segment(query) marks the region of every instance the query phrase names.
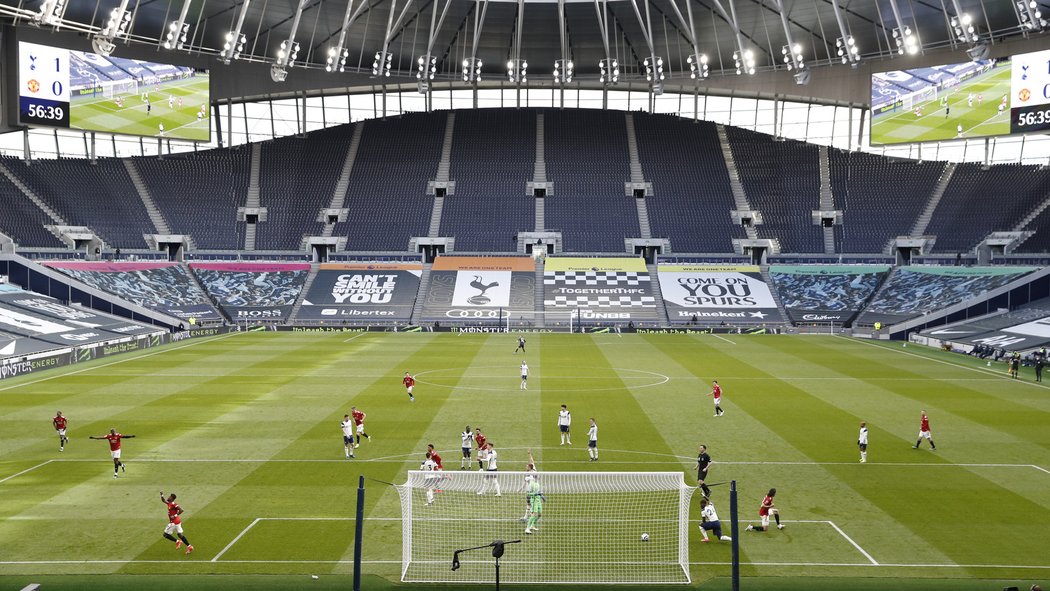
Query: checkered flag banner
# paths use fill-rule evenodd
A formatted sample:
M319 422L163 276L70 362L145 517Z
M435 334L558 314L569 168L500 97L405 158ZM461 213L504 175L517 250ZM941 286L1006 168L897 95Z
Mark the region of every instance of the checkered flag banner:
M622 271L590 271L548 271L544 273L545 297L544 303L545 307L565 308L656 308L655 296L652 295L651 278L648 272Z

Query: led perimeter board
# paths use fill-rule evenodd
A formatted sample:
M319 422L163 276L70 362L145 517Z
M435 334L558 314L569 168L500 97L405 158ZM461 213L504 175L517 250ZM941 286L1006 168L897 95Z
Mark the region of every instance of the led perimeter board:
M79 130L206 142L210 140L210 89L208 72L190 67L104 56L25 42L18 42L19 124L58 127Z

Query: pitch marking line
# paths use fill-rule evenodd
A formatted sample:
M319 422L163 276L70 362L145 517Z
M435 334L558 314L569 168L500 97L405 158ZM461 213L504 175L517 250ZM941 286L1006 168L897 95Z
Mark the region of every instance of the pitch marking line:
M1050 565L1012 565L990 564L918 564L896 563L878 563L877 568L931 568L954 569L1005 569L1050 570ZM0 566L9 565L98 565L115 564L119 565L130 564L173 564L173 560L44 560L40 561L0 561ZM752 562L740 562L741 565L763 567L833 567L856 568L873 568L877 565L860 563ZM353 560L223 560L220 564L327 564L332 565L353 564ZM689 565L702 566L730 566L732 562L694 561ZM403 560L362 560L362 564L403 564ZM210 564L210 561L186 561L178 564ZM443 560L440 564L448 564Z
M256 518L246 527L228 544L215 556L209 561L214 563L250 530L261 521L351 521L356 518L342 517L344 518L336 517L331 518L325 517L270 517L266 518ZM399 518L388 518L393 519L401 520ZM226 561L229 562L237 562L235 561Z
M365 332L361 332L363 333L358 334L343 341L344 343L348 343L362 336L364 336L369 333Z
M826 521L826 523L830 525L855 548L869 560L873 566L879 566L879 563L865 550L832 521Z
M709 335L729 343L733 345L737 345L737 343L729 339L713 333L709 333L711 334Z
M863 345L914 357L928 361L947 365L958 368L994 376L1001 380L1007 380L1015 383L1047 389L1050 389L1050 387L1039 383L1017 380L1005 375L998 371L964 365L945 360L937 359L927 356L867 342L860 339L836 336L836 338ZM950 380L955 378L946 378Z
M0 480L0 485L7 481L27 473L57 460L53 459L52 460L48 460L37 465L21 471L15 474L6 477Z
M256 518L246 527L228 544L217 554L209 562L217 562L220 557L225 553L240 539L263 518Z
M167 348L142 355L121 359L107 363L78 370L64 373L47 376L39 379L0 388L0 392L30 385L58 378L82 373L130 361L142 359L156 355L173 351L208 342L212 342L243 333L234 332L214 337L207 337L173 348Z

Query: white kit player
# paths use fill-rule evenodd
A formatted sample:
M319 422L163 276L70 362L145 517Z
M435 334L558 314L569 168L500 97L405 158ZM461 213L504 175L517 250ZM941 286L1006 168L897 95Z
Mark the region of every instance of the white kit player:
M570 431L571 423L571 414L566 405L562 404L559 412L558 421L558 425L560 433L561 441L560 445L571 445L571 435Z
M494 488L496 497L502 496L497 474L498 470L498 455L493 445L489 442L484 450L485 474L481 490L476 493L481 496L486 493L490 487Z
M175 101L174 97L169 95L168 102L169 109L173 109L174 107Z
M438 467L432 457L432 453L428 451L425 455L425 460L421 463L420 470L424 471L429 473L424 478L424 485L427 500L426 505L432 505L434 502L434 491L437 486L440 475L436 474Z
M860 463L866 463L868 440L868 430L866 426L866 422L860 422L860 428L858 438L858 445L860 453Z
M527 362L523 361L520 367L521 375L521 379L520 390L527 390L527 382L529 370Z
M342 430L344 443L344 448L346 459L351 459L355 457L354 451L354 424L349 414L346 414L340 424Z
M462 453L460 470L465 470L470 468L471 464L471 455L474 439L475 437L469 424L461 434L461 447Z
M589 461L595 462L598 461L598 427L593 416L590 420L590 424L588 432L588 447Z

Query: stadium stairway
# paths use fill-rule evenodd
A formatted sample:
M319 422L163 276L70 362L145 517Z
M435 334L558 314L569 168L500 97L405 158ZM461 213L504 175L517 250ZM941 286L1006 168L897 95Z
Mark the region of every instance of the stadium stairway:
M544 122L544 115L542 111L537 113L536 124L536 136L534 170L533 183L546 183L545 145ZM536 197L534 205L534 229L537 233L545 231L545 197Z
M717 124L716 127L720 145L726 165L727 170L729 177L731 190L737 210L743 211L751 209L738 172L730 144L725 129L724 125ZM744 228L746 234L748 238L753 240L758 238L757 230L752 225Z
M768 287L772 297L777 306L778 310L781 315L781 322L784 322L790 325L790 317L787 313L775 284L770 274L768 266L760 266L760 273L764 281Z
M422 322L422 317L425 298L429 285L430 275L432 267L432 263L424 263L420 278L419 286L413 308L411 324L419 326Z
M123 161L125 167L153 225L156 233L161 234L171 234L170 226L162 213L156 205L148 188L143 181L133 159L126 157Z
M60 215L49 206L46 203L41 197L34 192L5 166L0 163L0 172L57 225L69 225Z
M926 231L935 211L950 183L956 168L956 164L952 163L946 163L938 182L930 196L929 200L924 210L916 220L911 232L911 236L922 236Z
M346 157L338 179L333 190L333 195L328 209L343 209L345 204L345 199L349 186L349 180L351 175L365 125L363 121L355 125L350 144L348 148ZM326 237L331 237L334 230L335 224L326 223L322 233Z
M821 211L830 211L834 210L834 197L831 183L830 172L830 164L827 146L819 146L819 160L820 182L819 204ZM835 254L835 240L834 227L824 227L823 232L824 254Z
M261 207L260 198L260 183L262 151L262 147L261 143L253 143L251 147L251 158L249 180L249 184L246 197L245 209ZM246 223L245 235L244 250L249 251L254 251L256 247L256 236L257 224Z
M1020 232L1026 230L1027 227L1050 206L1050 189L1049 187L1043 200L1013 228L1013 231Z
M209 302L226 321L236 323L236 319L231 319L229 315L200 280L197 276L192 267L187 263L180 263L184 268L194 285L202 292Z
M544 279L545 257L540 257L536 259L535 274L535 295L534 299L535 321L536 328L546 328L546 323L544 297Z
M666 326L670 326L670 320L663 300L661 287L658 276L658 266L654 264L646 265L649 273L651 289L654 297L658 312L660 322Z
M450 111L447 116L441 154L435 178L435 182L448 182L451 162L451 155L455 123L455 113ZM443 210L444 198L435 195L428 233L428 237L440 237L440 224Z
M627 142L630 161L631 184L645 183L644 173L640 160L635 130L633 115L627 112L625 119ZM646 198L634 198L637 211L639 226L639 238L647 239L652 237L651 228L647 208Z
M310 271L298 296L290 312L286 323L290 323L296 318L304 300L312 285L320 269L320 263L312 263L311 266Z

